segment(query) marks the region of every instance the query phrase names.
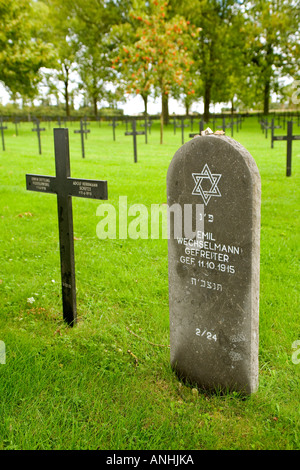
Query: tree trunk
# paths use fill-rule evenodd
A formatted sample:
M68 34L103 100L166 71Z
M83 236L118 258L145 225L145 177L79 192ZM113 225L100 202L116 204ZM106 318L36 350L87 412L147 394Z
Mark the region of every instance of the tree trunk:
M209 110L210 106L211 96L211 85L208 81L205 85L204 98L204 120L206 123L209 122L210 114Z
M95 96L93 96L93 100L94 114L96 118L98 116L97 101L97 97Z
M269 79L265 82L264 91L264 115L268 115L269 113L269 109L270 91L270 81Z
M65 81L65 104L66 116L68 117L70 116L69 101L69 96L68 85L68 81Z
M234 112L234 98L232 98L231 101L231 113L233 116Z
M164 95L162 91L162 107L160 121L160 144L163 144L163 135L164 119Z
M65 89L64 92L65 102L65 106L66 116L68 117L70 116L69 99L69 88L68 90L69 84L69 67L64 64L64 74L65 72L64 85Z
M147 94L145 95L141 95L143 99L144 103L144 115L147 116L148 114L148 96Z
M162 96L162 111L164 124L166 124L166 126L169 122L169 114L168 99L168 95L166 95L163 91Z
M186 101L185 103L186 113L187 118L189 115L190 108L190 104Z

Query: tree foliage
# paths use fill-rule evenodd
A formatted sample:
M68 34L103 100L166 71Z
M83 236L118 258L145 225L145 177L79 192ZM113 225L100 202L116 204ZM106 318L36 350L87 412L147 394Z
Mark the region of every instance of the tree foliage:
M113 67L119 66L119 70L127 77L128 90L146 96L150 93L152 86L157 96L161 96L163 109L165 97L169 96L174 84L181 85L193 62L190 56L188 45L190 38L189 33L189 22L179 15L168 19L168 2L164 0L150 0L146 8L141 8L131 12L132 19L136 22L135 31L135 40L132 44L122 45L119 56L114 59ZM161 112L161 144L163 139L164 112Z
M0 36L0 79L8 90L15 94L17 93L31 97L36 93L36 86L41 79L40 68L50 66L53 62L53 51L50 45L44 42L45 22L46 12L43 4L39 2L33 2L30 0L0 0L0 17L1 21Z

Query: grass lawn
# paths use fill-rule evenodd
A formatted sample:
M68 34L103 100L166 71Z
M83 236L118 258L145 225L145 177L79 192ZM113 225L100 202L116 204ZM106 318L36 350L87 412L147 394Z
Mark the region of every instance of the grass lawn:
M6 151L0 150L0 260L0 339L6 345L6 364L0 364L0 449L124 449L128 450L300 449L300 352L294 361L292 343L300 339L299 313L299 224L300 142L293 142L292 177L285 177L286 142L275 142L273 150L261 130L256 118L247 118L234 138L244 145L254 157L260 170L262 187L259 391L246 399L235 393L215 394L202 391L191 385L181 383L169 366L169 333L167 240L99 240L95 230L100 219L95 214L101 201L73 198L78 324L70 329L62 322L62 315L56 196L26 191L25 173L55 175L53 133L47 122L42 125L42 155L38 155L38 142L31 123L22 123L16 137L14 123L5 132ZM92 123L86 141L86 159L81 158L80 136L73 131L80 126L75 122L70 128L71 176L80 178L107 179L109 202L117 208L120 196L127 196L128 206L138 203L147 205L166 203L166 172L171 159L181 144L181 130L174 135L172 124L165 130L164 145L159 144L159 122L153 125L147 145L143 136L138 136L138 163L134 165L132 137L124 136L125 125L118 125L115 142L108 123ZM295 123L294 132L300 135L300 130ZM287 130L275 130L278 135ZM186 141L189 129L185 129Z

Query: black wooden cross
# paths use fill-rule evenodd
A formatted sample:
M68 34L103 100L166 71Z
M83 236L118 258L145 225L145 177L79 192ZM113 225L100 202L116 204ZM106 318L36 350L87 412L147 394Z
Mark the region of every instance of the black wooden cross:
M181 128L182 144L183 146L184 142L184 129L185 127L189 127L189 125L188 124L184 124L184 117L181 118L181 122L178 126L176 123L176 127L179 128Z
M224 116L222 119L222 126L216 126L221 129L225 132L226 132L226 128L231 128L231 135L233 138L233 124L234 126L233 118L231 118L231 122L227 124L226 123L226 119Z
M41 134L40 136L41 131L45 131L45 128L40 128L40 124L39 119L36 119L36 128L33 128L32 131L37 132L38 140L39 150L39 154L42 154L41 145Z
M192 116L190 117L191 131L193 131L194 117Z
M79 179L70 177L70 166L68 129L59 128L54 130L55 161L56 169L56 177L28 174L26 174L26 186L27 190L57 194L59 234L61 271L63 314L63 318L69 325L73 326L77 319L76 298L74 247L72 204L72 196L105 200L108 198L107 191L107 181Z
M265 133L265 138L269 137L268 136L268 133L269 125L267 117L265 120L264 118L260 121L261 129L262 129L262 133Z
M116 119L114 116L112 119L112 123L108 125L111 126L112 126L113 130L113 138L114 142L116 140L115 131L115 130L118 125L117 121L116 123Z
M136 122L134 119L132 122L132 132L125 132L126 137L127 136L132 135L133 137L134 155L134 162L137 163L137 141L136 136L139 135L144 135L145 133L145 131L137 131L136 128Z
M213 121L213 132L215 132L216 124L216 118L214 114L213 118L212 123Z
M16 136L18 136L18 124L20 121L18 117L15 117L13 123L14 121L15 125Z
M4 136L4 132L3 132L6 128L7 130L7 126L4 126L3 123L3 119L1 116L0 121L0 126L2 138L2 147L4 152L5 150L5 145Z
M174 136L176 134L177 122L176 124L176 119L174 116L173 121L173 126Z
M274 119L272 119L271 124L272 125L267 128L271 129L271 148L275 147L274 146L273 144L274 140L274 130L277 129L281 129L281 126L279 125L275 126Z
M238 115L236 118L236 129L238 133L239 131L242 127L242 119L241 115Z
M189 135L190 139L191 137L195 137L196 135L200 135L201 137L201 133L204 129L204 125L203 118L199 121L199 133L190 133Z
M83 121L81 119L80 121L80 130L74 130L74 133L80 133L81 135L81 142L82 154L82 158L85 158L85 154L84 139L84 134L86 134L90 132L90 130L86 129L84 129Z
M269 137L268 136L268 129L271 129L271 148L273 148L273 144L274 130L277 129L281 128L281 126L275 126L274 121L274 119L272 119L270 126L267 119L260 121L261 127L263 132L265 132L265 138Z
M272 136L272 140L279 141L287 141L287 159L286 172L286 176L291 176L292 162L292 141L295 140L300 140L300 135L293 135L293 123L294 122L290 121L287 124L287 135L285 136Z
M145 116L144 120L144 124L140 124L142 125L140 126L145 128L145 142L147 145L148 141L148 131L149 129L149 134L151 134L151 127L152 123L150 119L149 122L147 116Z

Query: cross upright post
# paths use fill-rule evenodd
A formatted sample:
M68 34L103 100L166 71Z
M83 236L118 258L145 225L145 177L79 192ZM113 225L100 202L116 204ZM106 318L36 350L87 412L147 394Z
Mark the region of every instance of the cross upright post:
M181 117L181 123L178 125L176 125L177 128L181 128L182 144L183 146L184 142L184 128L189 126L187 123L185 126L184 121L184 117Z
M222 129L225 133L226 132L226 128L231 128L231 136L233 136L233 122L232 118L230 123L228 124L226 124L226 119L223 115L222 122L222 126L217 126L217 127Z
M85 139L87 139L87 134L91 131L87 130L87 125L91 123L89 123L87 122L87 118L88 117L84 116L83 124L84 124L85 135Z
M136 136L139 135L144 135L145 133L145 131L137 131L136 128L136 120L133 120L132 123L132 132L125 132L125 134L126 136L131 135L133 136L134 156L134 163L137 163L137 141Z
M191 131L193 131L193 125L194 121L193 123L194 119L192 115L190 119L191 127Z
M2 138L2 147L4 152L5 150L5 145L4 134L4 130L7 129L7 126L4 126L3 123L3 117L1 117L0 120L0 126Z
M108 125L111 126L112 126L113 130L113 138L114 142L116 140L115 131L116 127L118 124L117 122L116 124L116 119L114 116L112 119L112 123Z
M274 143L274 131L275 129L279 129L282 127L279 125L275 126L274 119L272 119L270 128L271 130L271 148L275 147L274 146L273 141Z
M85 154L84 139L84 134L86 134L90 132L90 130L86 129L84 129L84 127L82 119L80 121L80 130L74 130L74 133L78 133L81 134L81 142L82 154L82 158L85 158Z
M204 126L203 117L199 122L199 133L191 133L190 132L189 137L194 137L198 135L202 136L200 135L202 135L202 131L204 130Z
M56 177L28 174L26 174L26 190L57 194L57 199L60 249L61 279L62 287L63 318L71 327L75 324L77 319L76 296L75 271L74 248L73 222L72 207L72 196L105 200L108 198L107 193L107 181L91 180L79 179L70 177L70 167L69 144L68 129L59 128L54 130L55 163L56 169Z
M287 141L287 156L286 171L286 175L287 177L291 176L292 164L292 141L295 140L300 140L300 135L293 135L293 122L288 120L287 125L287 135L283 136L273 136L272 139L274 141Z
M16 136L18 136L18 125L19 121L17 117L16 116L14 120L15 126Z
M39 149L39 153L40 155L42 154L41 143L41 131L45 131L47 129L43 128L40 128L40 124L39 119L36 119L36 128L33 128L32 130L33 132L37 132L38 142Z
M213 132L215 132L216 121L215 114L213 117Z
M145 142L147 145L148 141L148 124L149 126L147 116L146 114L144 120L144 125L141 126L145 128Z

